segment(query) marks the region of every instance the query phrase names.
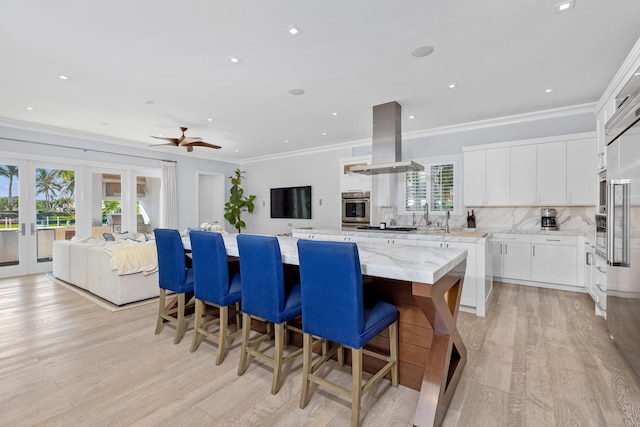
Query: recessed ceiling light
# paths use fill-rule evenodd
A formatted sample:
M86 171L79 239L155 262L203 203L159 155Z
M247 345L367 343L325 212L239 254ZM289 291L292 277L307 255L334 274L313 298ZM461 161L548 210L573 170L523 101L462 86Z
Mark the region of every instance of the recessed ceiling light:
M148 105L151 105L155 103L155 101L151 100L146 100L144 103Z
M545 93L550 93L554 90L551 88L549 88L545 90Z
M101 125L106 126L110 124L107 122L102 122Z
M30 111L33 111L34 109L34 107L28 106L25 107L25 108Z
M289 94L297 96L302 95L306 92L305 91L301 89L292 89L288 91Z
M322 132L322 135L325 136L328 134L326 132Z
M449 89L452 89L457 87L457 84L455 83L450 83L448 86Z
M212 118L207 118L207 121L212 122L215 120Z
M424 57L429 55L433 53L435 49L434 48L433 46L422 46L412 50L411 55L415 57Z
M634 76L640 76L640 71L636 72L635 71Z
M229 61L233 63L239 63L240 61L240 59L234 56L230 58L229 57Z
M575 0L567 0L556 4L554 7L555 11L555 13L560 13L568 10L574 8L575 2Z
M333 116L337 116L340 115L336 112L333 112L332 115Z
M57 77L59 77L59 79L64 80L70 80L70 77L66 75L61 74Z
M409 119L413 119L416 117L414 115L410 115L409 118Z
M284 140L284 143L288 143L289 141L288 140Z
M237 153L240 151L237 149L233 151L237 152L235 153Z
M298 35L302 33L302 30L299 28L295 26L291 26L287 31L290 32L288 33L294 36Z

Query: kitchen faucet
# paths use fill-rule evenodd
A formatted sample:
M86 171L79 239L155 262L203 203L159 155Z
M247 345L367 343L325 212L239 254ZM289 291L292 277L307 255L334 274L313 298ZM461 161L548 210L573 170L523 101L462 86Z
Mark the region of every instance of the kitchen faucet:
M447 210L446 212L445 219L445 233L448 234L449 232L449 227L450 211Z
M428 202L425 202L424 215L423 214L425 221L425 226L427 226L431 225L431 221L429 219L429 207Z

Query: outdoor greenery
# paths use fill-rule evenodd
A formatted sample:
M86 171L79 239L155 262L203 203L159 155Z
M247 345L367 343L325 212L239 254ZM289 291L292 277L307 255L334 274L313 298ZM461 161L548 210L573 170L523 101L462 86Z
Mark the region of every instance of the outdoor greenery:
M63 170L40 168L36 170L36 190L37 194L36 207L38 224L42 226L54 226L70 224L75 224L75 173L71 170ZM8 195L0 198L0 228L9 227L15 229L18 225L19 196L13 194L13 184L18 178L18 166L0 165L0 176L8 178ZM102 212L103 222L106 222L107 214L121 212L120 202L116 201L103 201Z
M256 197L255 195L244 196L244 191L240 186L243 178L241 169L237 169L234 176L229 177L232 184L230 191L230 195L229 202L225 203L225 212L224 216L226 220L238 230L238 233L241 233L241 229L246 227L246 223L240 218L243 211L250 213L254 212L254 201Z

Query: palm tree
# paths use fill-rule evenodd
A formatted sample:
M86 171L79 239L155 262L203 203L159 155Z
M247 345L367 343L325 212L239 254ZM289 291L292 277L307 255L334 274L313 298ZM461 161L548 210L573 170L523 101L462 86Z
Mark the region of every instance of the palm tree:
M61 174L61 170L38 168L36 171L36 189L38 194L45 194L45 205L47 210L51 211L51 199L57 196L57 192L61 192L62 186L59 180Z
M18 176L18 166L2 165L0 168L0 176L6 176L9 180L9 184L7 201L8 209L6 210L12 210L13 206L12 188L13 182L13 178Z

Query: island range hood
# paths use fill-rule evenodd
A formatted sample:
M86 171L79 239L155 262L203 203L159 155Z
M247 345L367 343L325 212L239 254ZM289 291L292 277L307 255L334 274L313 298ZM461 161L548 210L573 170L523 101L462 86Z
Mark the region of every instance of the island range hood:
M401 120L401 105L394 101L373 107L372 157L372 165L352 167L349 172L368 175L389 174L411 171L424 171L424 166L411 161L402 161Z

